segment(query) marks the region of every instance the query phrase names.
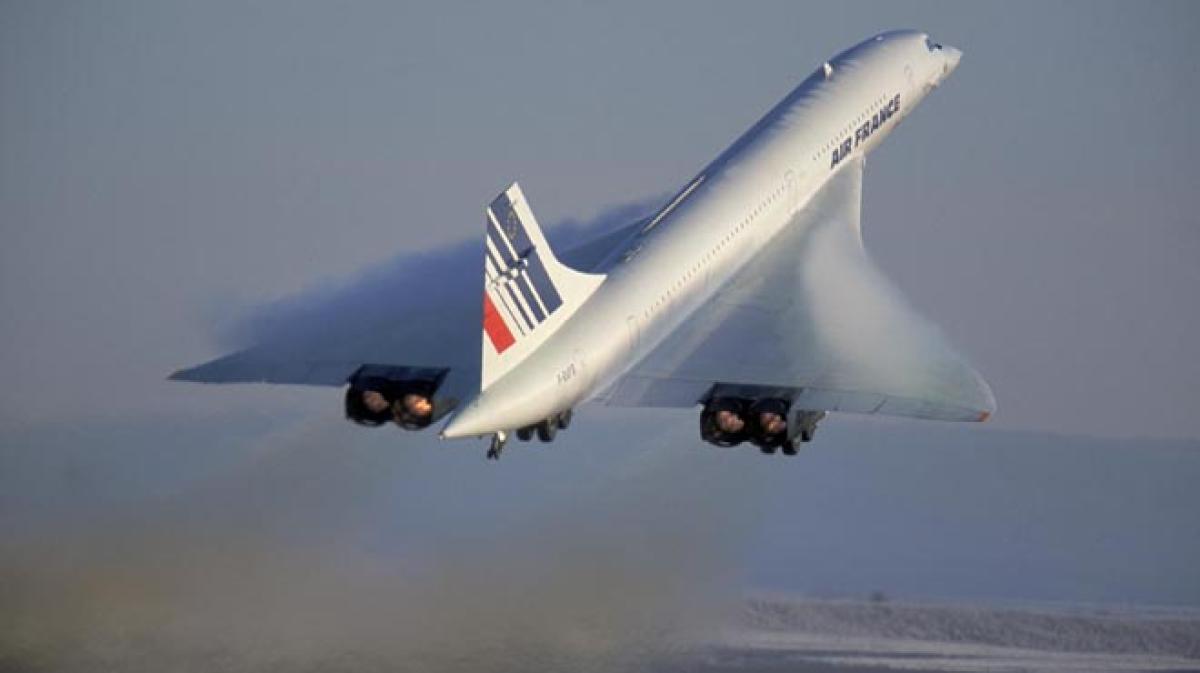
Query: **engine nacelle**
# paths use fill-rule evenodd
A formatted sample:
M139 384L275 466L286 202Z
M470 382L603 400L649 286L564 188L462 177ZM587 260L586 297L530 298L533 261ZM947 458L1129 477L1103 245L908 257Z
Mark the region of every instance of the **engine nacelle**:
M700 418L700 431L702 439L707 442L722 447L730 447L738 445L750 437L751 428L748 419L749 404L746 400L730 397L712 398L705 406Z
M795 391L787 388L721 383L715 385L701 401L705 404L700 416L700 430L702 441L727 448L748 441L757 446L765 453L774 453L780 449L787 455L795 454L799 444L811 441L818 422L827 414L822 410L792 409L792 399Z
M776 398L768 398L755 401L750 405L749 418L751 441L760 448L771 450L783 446L789 439L789 413L790 401Z
M349 378L345 398L345 414L348 419L361 425L376 427L391 421L408 430L419 430L427 427L454 408L456 400L436 396L448 370L442 369L364 365Z

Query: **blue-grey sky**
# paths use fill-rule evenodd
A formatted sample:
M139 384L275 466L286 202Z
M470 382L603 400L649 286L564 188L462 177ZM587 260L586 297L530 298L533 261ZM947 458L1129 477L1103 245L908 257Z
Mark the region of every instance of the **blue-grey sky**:
M1200 147L1194 111L1200 107L1195 38L1200 11L1190 3L920 3L449 4L5 3L0 24L0 275L2 416L6 423L57 417L63 405L101 415L133 416L146 409L221 405L212 391L162 383L165 372L221 353L216 328L255 304L354 273L397 254L480 236L481 206L511 179L520 179L543 222L552 223L669 191L715 154L825 57L879 29L920 27L967 53L955 75L869 161L864 218L868 245L897 284L969 354L996 389L999 427L1110 435L1200 437L1200 231L1194 159Z

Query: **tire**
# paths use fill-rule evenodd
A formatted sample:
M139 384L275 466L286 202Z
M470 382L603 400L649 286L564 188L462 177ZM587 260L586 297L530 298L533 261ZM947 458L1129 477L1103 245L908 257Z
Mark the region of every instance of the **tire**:
M525 442L530 441L533 435L533 428L529 426L518 429L516 432L517 438L521 441Z
M557 421L557 427L564 430L569 427L572 419L573 413L573 409L568 409L558 416Z
M551 442L555 438L558 429L558 425L556 421L552 419L540 423L536 426L538 438L543 442Z
M795 456L797 453L797 449L794 443L789 440L783 444L782 449L783 454L789 456Z
M777 447L773 445L764 445L760 447L761 453L771 455L775 454L777 450Z

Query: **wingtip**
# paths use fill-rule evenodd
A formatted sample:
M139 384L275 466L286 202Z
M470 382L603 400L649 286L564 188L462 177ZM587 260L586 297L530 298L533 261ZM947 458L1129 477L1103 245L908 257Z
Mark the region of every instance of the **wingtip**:
M199 382L199 380L194 376L195 368L189 368L187 369L180 369L173 372L166 377L166 380L177 382Z

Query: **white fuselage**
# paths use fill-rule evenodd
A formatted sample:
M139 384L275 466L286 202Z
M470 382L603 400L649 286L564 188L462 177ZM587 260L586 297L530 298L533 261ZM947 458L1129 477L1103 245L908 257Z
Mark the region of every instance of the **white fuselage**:
M649 223L616 250L602 266L608 277L568 321L527 358L459 411L442 433L448 437L475 436L524 427L549 418L601 393L659 344L763 249L838 169L872 150L957 64L960 52L949 47L931 49L926 33L899 31L876 36L847 50L819 68L681 190Z

